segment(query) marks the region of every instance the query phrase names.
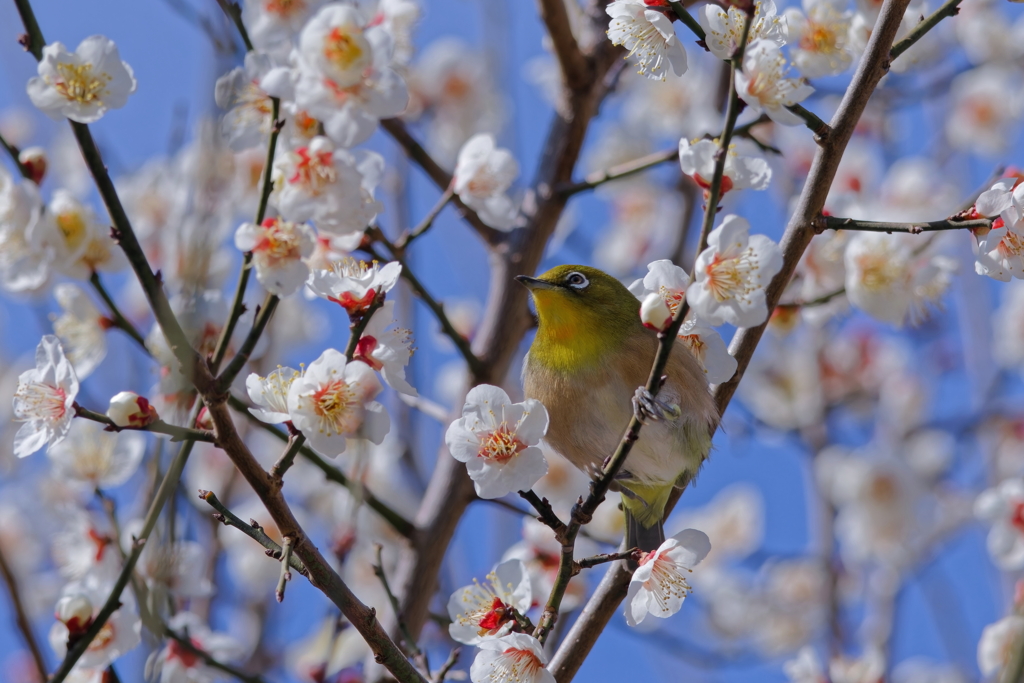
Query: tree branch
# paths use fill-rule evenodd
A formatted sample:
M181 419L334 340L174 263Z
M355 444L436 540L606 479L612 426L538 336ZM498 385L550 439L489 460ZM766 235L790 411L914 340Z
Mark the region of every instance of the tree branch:
M572 91L583 90L589 83L590 68L587 60L581 51L572 30L564 0L538 0L538 8L540 16L546 26L551 39L554 52L559 64L565 85Z
M893 46L890 51L890 61L893 61L905 52L923 37L943 19L947 17L952 17L958 14L961 0L948 0L941 7L918 24L908 35Z
M48 671L45 659L33 632L31 624L21 599L22 593L13 570L4 556L4 549L0 545L0 573L10 596L16 624L29 651L41 681L45 681L48 675Z
M640 172L677 158L679 153L678 147L676 147L647 155L634 160L613 166L607 169L592 173L579 182L565 184L556 188L556 192L567 197L596 187L602 184Z
M255 520L251 520L252 524L247 524L222 504L213 492L199 489L199 498L207 503L216 510L214 518L223 524L238 529L268 550L267 555L281 560L283 553L283 548L267 535ZM288 564L303 576L308 576L308 571L299 559L292 555L289 559Z
M167 423L162 420L158 420L144 427L121 427L117 425L105 414L93 411L75 403L73 407L75 411L75 416L105 425L108 431L116 432L125 431L151 432L170 436L173 442L178 442L188 440L216 444L215 436L210 432L203 430L181 427Z
M967 229L991 228L994 220L986 218L960 221L952 219L948 219L937 221L904 223L900 222L886 222L868 221L830 216L818 216L812 224L817 235L827 230L839 230L896 233L920 234L926 232Z

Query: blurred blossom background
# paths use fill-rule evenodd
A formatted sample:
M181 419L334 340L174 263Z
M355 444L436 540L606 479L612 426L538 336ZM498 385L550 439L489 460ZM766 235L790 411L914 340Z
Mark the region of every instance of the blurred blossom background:
M576 677L588 681L642 680L951 683L997 679L1024 627L1021 571L1024 567L1024 384L1024 269L1009 263L1008 282L976 273L981 235L953 229L919 235L827 231L813 239L717 431L709 460L666 524L669 535L690 527L707 533L713 550L686 578L694 590L677 616L629 628L619 609ZM219 77L244 64L238 33L213 1L172 0L135 3L38 1L34 7L45 38L73 47L95 33L113 40L139 85L126 104L90 126L136 230L199 347L211 351L229 309L242 256L233 234L256 213L266 136L234 142L214 95ZM1001 0L964 0L957 16L944 20L892 66L858 123L824 207L829 215L881 221L939 221L973 205L980 192L1024 166L1024 6ZM377 676L368 648L318 590L296 575L281 605L273 599L280 565L238 530L217 523L197 490L210 490L242 520L256 519L273 535L271 519L222 451L199 442L136 570L150 602L233 665L271 681L359 681ZM537 272L568 262L596 266L630 285L660 258L692 270L702 215L702 188L679 169L676 146L722 130L723 64L679 22L673 25L689 57L686 74L650 80L628 63L588 131L575 178L665 150L667 163L572 195ZM410 91L403 120L440 165L451 172L466 140L487 132L515 158L519 171L507 193L516 207L528 197L553 117L565 103L548 33L534 3L505 0L407 0L387 26L394 43L391 66ZM95 572L118 572L117 533L127 548L177 444L152 434L104 432L99 425L76 419L66 441L25 459L14 456L16 423L6 397L0 408L0 543L49 671L61 662L50 643L62 586ZM352 439L346 452L330 462L406 519L414 519L437 458L449 458L443 436L464 398L465 362L430 310L402 279L389 294L399 326L411 330L415 350L404 373L419 398L402 398L392 381L377 398L390 414L391 430L380 445ZM523 559L541 604L557 567L558 544L514 493L500 501L475 500L458 524L420 642L437 667L454 647L446 626L448 596L512 556ZM403 539L359 497L301 456L285 478L284 492L300 522L359 597L383 614L392 612L372 567L381 543L386 573L395 573ZM14 146L45 149L44 203L71 202L106 229L106 213L68 127L35 108L25 91L37 65L16 41L22 26L13 3L0 3L0 134ZM790 22L786 53L815 86L804 106L829 121L854 71L880 3L809 1L777 8ZM407 254L408 266L443 307L458 333L472 340L485 312L491 271L487 246L449 203ZM763 158L772 174L767 190L736 189L723 196L721 213L746 217L752 231L779 242L816 148L811 130L765 121L734 141L735 153ZM106 314L87 278L55 270L36 287L6 287L0 298L0 388L12 397L40 339L88 301ZM76 401L100 413L120 390L150 397L164 420L181 425L188 411L180 376L152 361L129 336L112 328L92 347L95 358L73 358L82 385ZM350 319L338 304L298 292L282 300L244 375L309 364L327 347L345 349ZM393 239L428 215L442 193L382 128L356 147L382 155L376 224ZM9 682L38 680L8 593L0 593L0 668ZM161 359L148 305L129 268L102 273L107 289ZM209 680L196 673L173 679L145 664L171 645L145 621L140 642L114 663L121 680ZM564 519L588 478L544 446L549 472L535 487ZM845 46L824 74L796 27L828 11L846 29ZM576 555L613 551L623 531L616 495L611 495L579 542ZM552 641L564 635L607 564L573 578ZM281 443L239 418L239 431L265 468L281 454ZM566 0L583 49L609 38L585 20L584 4ZM502 385L514 402L523 400L520 372L528 335ZM237 343L248 329L264 291L252 281ZM907 28L939 7L930 0L907 10ZM466 646L455 671L469 672L474 650ZM333 250L365 258L356 239ZM2 173L16 179L17 169L5 156ZM749 107L739 125L759 118Z

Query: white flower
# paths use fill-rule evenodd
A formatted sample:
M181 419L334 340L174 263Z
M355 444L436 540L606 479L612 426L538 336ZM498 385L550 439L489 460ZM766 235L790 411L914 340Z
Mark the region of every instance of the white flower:
M1013 207L1004 211L1004 217L997 218L992 225L992 230L975 232L975 240L971 242L976 256L975 270L978 274L987 276L1007 283L1011 278L1024 279L1024 221L1008 222L1007 217L1012 219Z
M749 236L749 223L741 217L731 214L724 217L722 223L709 234L708 248L699 255L695 267L696 281L686 292L687 300L696 313L710 325L727 323L740 327L753 327L767 320L767 309L764 289L783 264L779 246L763 235Z
M309 275L309 268L303 260L313 254L316 242L315 232L305 223L295 223L276 218L268 218L260 225L249 223L242 224L235 233L235 246L243 252L252 252L257 279L269 292L280 297L287 297L302 287Z
M470 138L462 147L459 153L453 179L453 190L463 203L473 209L486 224L494 228L507 231L515 227L519 213L518 208L507 194L508 189L519 173L518 165L510 150L496 147L495 139L489 134L477 134Z
M14 419L24 423L15 436L14 452L17 457L26 457L48 444L52 446L64 439L74 416L73 406L79 389L79 382L71 364L65 356L59 341L55 336L49 335L43 337L36 350L35 358L36 368L21 373L14 399Z
M705 43L712 54L722 60L731 59L741 39L746 16L742 10L734 6L729 6L728 11L715 4L708 4L700 9L697 19L706 32ZM780 47L786 44L788 33L786 18L778 16L776 7L772 0L760 0L755 3L755 8L747 42L748 45L760 39L766 40Z
M991 676L1002 670L1011 659L1018 640L1024 635L1024 617L1013 614L1005 617L996 622L985 627L979 640L977 652L978 666L983 676Z
M545 667L547 659L538 640L527 634L512 633L498 638L488 639L478 644L479 651L470 669L470 678L473 683L555 683L555 678Z
M295 103L312 116L322 121L327 135L343 147L350 147L366 141L376 129L381 118L393 117L403 112L408 102L408 92L404 81L390 66L393 42L385 27L367 23L358 7L340 3L332 3L322 8L303 28L298 43L298 71L295 87Z
M288 411L293 423L307 438L312 448L322 455L334 457L346 450L346 437L367 439L379 445L390 429L390 419L383 406L372 399L380 393L382 387L373 370L363 362L348 362L343 354L334 349L328 349L308 366L303 374L292 382L288 396Z
M60 339L68 357L80 379L85 378L94 371L106 355L106 330L108 321L98 310L82 289L76 285L68 283L60 283L54 289L54 296L65 313L53 320L54 333Z
M383 158L376 153L361 150L351 153L344 150L336 150L330 139L318 135L307 146L281 155L274 163L275 202L284 219L298 222L312 220L319 231L336 235L342 235L363 231L383 209L383 205L374 198L373 192L380 180L384 166Z
M76 594L74 595L66 595L60 598L55 606L54 613L55 618L66 626L70 633L77 634L83 633L91 622L93 617L93 606L91 601L86 595Z
M288 396L290 388L295 379L301 376L301 373L289 367L278 367L266 377L262 377L255 373L250 374L246 381L247 392L250 399L257 405L253 408L249 408L249 412L258 419L266 423L275 424L290 420L288 409Z
M906 241L895 235L863 232L854 235L850 240L846 249L844 259L846 271L846 293L851 303L877 319L898 325L903 322L911 302L911 275L909 246Z
M531 579L522 561L518 559L510 559L496 566L486 577L486 583L474 582L455 591L448 600L448 612L452 622L449 627L449 633L454 640L469 645L476 645L486 639L506 635L515 623L513 609L523 615L532 605Z
M297 35L315 8L322 4L324 0L245 0L243 8L242 18L255 48L262 50L268 50L286 44Z
M123 391L110 398L107 415L116 426L121 427L143 428L159 419L157 412L147 399L133 392Z
M95 35L82 40L74 53L70 53L62 43L58 42L45 46L37 68L39 75L28 82L27 92L34 105L55 120L65 117L80 123L91 123L100 119L108 109L122 108L136 88L136 82L131 68L121 60L116 45L106 37Z
M631 578L626 599L626 621L632 627L643 622L648 614L658 618L666 618L678 612L685 598L691 590L684 573L688 573L707 555L711 548L708 536L699 530L687 529L664 541L658 549L641 557L638 567Z
M997 487L988 489L979 495L975 502L974 509L976 517L992 524L987 539L987 545L990 555L1000 568L1009 571L1024 568L1024 480L1018 478L1004 481Z
M726 154L723 175L720 187L719 199L732 189L746 189L763 190L767 188L771 179L772 171L766 160L755 156L741 156L735 152L735 145L730 145ZM682 172L691 177L704 191L706 199L713 179L716 163L715 158L719 148L719 141L703 139L692 142L684 138L679 140L679 157Z
M270 58L266 55L255 52L248 52L245 57L244 67L235 68L217 80L215 86L215 101L220 108L227 110L222 121L221 129L231 150L240 151L261 143L271 133L272 121L272 103L270 97L260 86L260 80L272 69Z
M640 317L644 326L659 332L663 331L672 323L673 316L664 299L659 293L652 292L642 299L640 310Z
M78 661L75 668L88 669L107 667L120 657L140 644L141 623L130 590L121 594L121 605L103 625L95 638ZM67 585L62 591L62 598L79 596L89 601L93 609L90 622L94 619L104 604L114 584L90 575L81 580ZM67 653L70 630L64 622L56 621L49 631L49 642L58 658L63 659Z
M682 343L697 360L706 374L709 382L716 384L726 381L732 377L737 367L737 361L729 353L724 341L719 333L699 318L694 312L690 310L678 334L678 343ZM657 293L663 298L669 310L674 316L684 299L689 282L689 277L684 270L665 258L648 264L648 274L641 280L635 281L628 289L640 299L647 293Z
M845 10L845 4L830 0L803 0L803 12L795 8L788 8L785 13L793 46L791 53L794 64L805 78L816 78L838 74L846 70L853 62L853 53L848 42L853 13Z
M483 498L498 498L514 491L530 489L547 471L547 463L537 444L547 431L548 415L544 406L533 398L514 405L502 389L489 385L478 385L467 394L462 417L451 424L446 433L445 439L452 457L465 463L478 495Z
M401 265L397 262L389 262L382 267L375 261L370 264L346 256L343 260L332 262L330 270L314 270L307 285L316 295L339 304L353 317L363 315L378 293L386 293L393 288L401 274Z
M648 6L643 0L616 0L607 6L606 11L611 18L607 34L613 45L620 45L629 50L627 58L637 56L638 72L650 78L665 80L666 63L678 77L687 71L687 56L675 32L670 19L663 12Z
M224 673L207 665L205 660L173 639L169 639L163 649L152 653L146 663L146 680L157 680L161 683L211 683L222 678ZM245 654L245 649L236 639L228 635L211 631L202 618L192 612L178 612L168 622L168 627L176 633L187 638L195 649L205 653L217 662L225 663L236 660Z
M743 70L736 73L736 87L738 95L756 113L764 112L776 123L791 126L802 125L803 119L785 108L805 99L813 92L813 88L795 79L785 78L786 60L777 45L765 40L759 40L749 45L744 54Z
M100 578L114 580L119 572L121 558L111 534L95 517L86 510L75 507L65 508L65 526L52 538L52 553L55 565L61 575L70 579ZM105 599L105 595L98 599Z
M43 211L43 205L37 186L32 182L16 180L4 170L0 168L0 285L8 292L20 292L38 289L47 281L54 256L53 249L46 244L39 233L45 232L40 223L49 221L51 217Z
M975 210L979 215L987 217L1001 217L1004 212L1010 211L1009 216L1014 223L1024 218L1024 185L1016 175L997 181L991 188L980 195L975 204Z
M403 328L386 329L394 322L394 301L386 301L373 315L367 324L357 344L353 359L364 362L375 370L379 371L389 386L402 393L412 396L418 395L416 389L409 384L405 377L405 369L413 352L411 330Z
M46 453L54 464L57 475L70 480L87 484L92 488L108 489L122 485L134 474L144 454L147 439L141 433L129 431L118 433L106 432L97 422L78 420L71 432L71 437L54 445Z

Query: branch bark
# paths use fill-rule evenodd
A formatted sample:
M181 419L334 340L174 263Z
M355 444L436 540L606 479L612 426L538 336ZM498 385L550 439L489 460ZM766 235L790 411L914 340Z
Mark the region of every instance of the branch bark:
M553 48L561 70L566 87L573 92L585 89L590 81L590 70L588 62L578 46L569 21L569 17L563 0L538 0L538 10L551 38Z

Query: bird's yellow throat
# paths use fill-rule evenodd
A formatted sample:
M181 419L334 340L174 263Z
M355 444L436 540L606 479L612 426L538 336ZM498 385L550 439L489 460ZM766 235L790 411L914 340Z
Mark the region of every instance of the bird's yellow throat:
M530 351L530 359L550 368L563 371L577 370L598 364L621 343L622 335L613 316L603 316L600 310L583 304L568 293L556 290L537 289L532 292L539 319L538 333Z

